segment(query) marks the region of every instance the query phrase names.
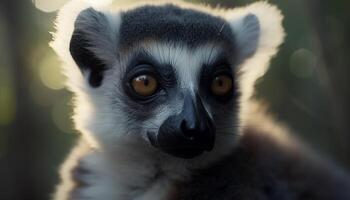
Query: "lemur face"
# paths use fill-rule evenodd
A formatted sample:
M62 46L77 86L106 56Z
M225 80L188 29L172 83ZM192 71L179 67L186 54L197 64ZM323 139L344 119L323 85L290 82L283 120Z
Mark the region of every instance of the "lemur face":
M120 130L137 130L136 134L141 136L154 147L173 156L184 158L192 158L215 149L217 139L230 139L233 143L237 125L236 121L238 91L235 72L237 61L235 38L228 22L221 18L190 9L184 9L171 5L145 6L121 13L121 22L115 46L117 54L114 65L109 66L90 52L83 51L89 51L90 43L84 35L85 30L78 28L89 22L85 18L92 15L101 27L101 20L108 20L104 15L93 9L88 9L81 12L76 21L76 27L70 45L70 51L75 61L81 69L91 71L87 78L91 87L99 89L109 84L108 94L114 90L114 95L109 95L110 101L107 105L113 105L113 102L118 102L118 108L111 106L109 110L117 113L127 119L120 121L120 117L116 117L115 124ZM250 20L257 20L252 15Z
M183 158L192 158L201 154L205 151L211 151L215 145L216 134L234 135L236 101L238 92L235 87L234 68L234 38L227 22L220 18L211 16L207 14L187 9L181 9L172 5L163 6L144 6L121 14L122 20L119 37L119 46L124 52L120 57L129 57L120 78L121 92L124 96L123 105L125 116L133 120L135 124L141 124L140 129L153 146L171 155Z
M131 57L128 61L125 69L121 76L120 89L124 97L122 101L123 111L128 118L134 120L134 124L140 124L140 129L153 146L172 155L184 158L190 158L199 155L205 151L211 151L214 147L216 135L228 136L235 134L237 104L236 104L238 93L235 82L234 64L227 51L219 46L210 44L205 44L201 46L190 48L184 44L158 43L147 43L146 47L140 47L132 50Z
M68 49L73 62L79 69L75 77L78 81L68 74L71 88L76 94L76 127L99 143L109 146L117 145L118 142L135 138L141 139L148 147L172 156L188 159L221 153L231 148L236 141L237 129L240 125L238 120L239 102L241 96L239 66L257 51L261 27L258 17L250 12L242 12L233 15L229 18L217 15L212 15L200 9L182 7L171 4L140 6L126 11L108 12L98 11L90 7L78 12L72 27L72 35L66 38L69 42L62 46L56 40L53 46L59 52L59 48ZM57 34L65 34L59 30Z

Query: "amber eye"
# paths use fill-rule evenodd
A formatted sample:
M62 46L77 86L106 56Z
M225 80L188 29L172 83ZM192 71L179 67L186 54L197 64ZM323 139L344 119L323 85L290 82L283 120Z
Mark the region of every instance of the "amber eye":
M131 85L133 89L138 95L143 96L150 96L156 92L158 85L157 81L154 77L150 75L144 74L145 75L140 75L132 79L131 84Z
M226 75L219 75L214 78L212 82L211 89L213 93L214 94L218 96L223 96L228 94L232 89L232 85L233 85L231 77L230 77Z

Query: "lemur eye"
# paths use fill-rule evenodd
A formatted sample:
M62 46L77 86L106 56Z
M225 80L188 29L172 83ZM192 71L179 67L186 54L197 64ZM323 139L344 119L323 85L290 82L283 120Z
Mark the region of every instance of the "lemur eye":
M156 79L151 75L143 74L144 75L140 75L132 79L131 84L133 89L138 95L143 96L150 96L153 94L154 94L158 87L158 83Z
M227 75L217 75L213 80L211 85L211 89L214 95L220 96L224 96L228 94L232 89L232 84L233 86L232 79L232 78Z

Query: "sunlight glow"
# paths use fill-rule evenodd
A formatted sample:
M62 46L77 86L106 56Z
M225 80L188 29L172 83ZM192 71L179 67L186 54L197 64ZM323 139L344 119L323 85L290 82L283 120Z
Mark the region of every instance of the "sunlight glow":
M112 0L86 0L93 6L104 6L109 5L114 1Z
M57 128L58 128L62 131L68 133L72 131L72 126L71 121L69 116L71 113L70 106L69 108L68 102L67 104L69 98L62 98L59 100L54 102L51 112L52 119Z

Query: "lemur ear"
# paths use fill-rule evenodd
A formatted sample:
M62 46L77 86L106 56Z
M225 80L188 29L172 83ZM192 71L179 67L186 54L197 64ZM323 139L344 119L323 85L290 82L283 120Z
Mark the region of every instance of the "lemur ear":
M54 39L51 45L64 62L64 71L68 78L68 86L72 89L79 87L84 87L88 86L96 88L102 84L104 74L105 70L112 66L117 56L117 36L120 20L117 14L113 15L105 11L99 11L86 3L88 1L73 0L62 8L58 15L56 25L57 31L54 35Z
M243 98L249 98L252 94L253 88L255 81L265 73L268 67L271 57L275 55L277 52L279 45L283 42L285 34L282 25L282 21L283 17L279 9L275 6L271 5L266 2L258 2L249 5L246 7L232 9L227 11L225 18L228 21L233 32L236 40L239 68L241 72L240 81L242 88Z
M113 47L111 47L113 40L109 35L110 31L109 25L105 15L97 11L92 8L88 8L80 12L75 22L74 29L70 43L69 49L72 56L75 62L82 71L84 73L88 74L88 80L89 84L93 87L97 87L101 85L104 71L108 68L108 64L107 60L104 60L105 56L100 57L105 53L113 52Z
M266 53L272 55L276 53L279 45L283 42L284 36L284 31L282 25L282 21L283 17L279 9L275 6L271 5L266 2L257 2L250 5L246 7L233 9L228 11L226 17L235 35L236 40L239 53L239 58L243 60L251 56L256 53Z
M234 18L230 18L230 25L232 29L234 32L237 50L238 56L237 54L238 63L253 55L257 49L259 37L260 35L260 24L258 18L253 14L249 13L249 14L243 16L238 19Z

